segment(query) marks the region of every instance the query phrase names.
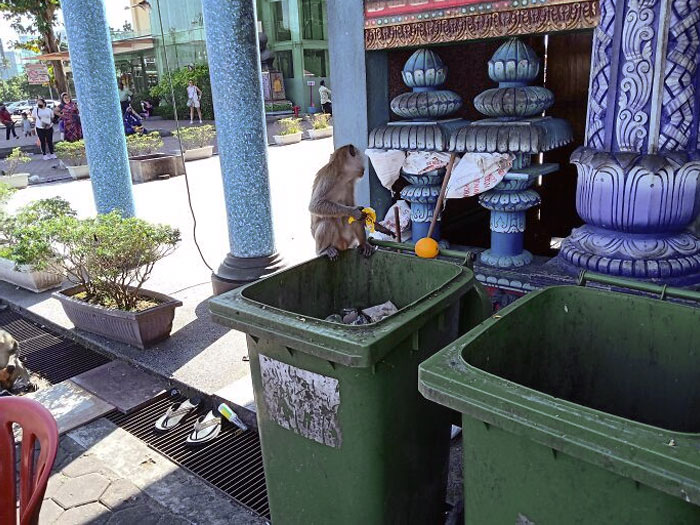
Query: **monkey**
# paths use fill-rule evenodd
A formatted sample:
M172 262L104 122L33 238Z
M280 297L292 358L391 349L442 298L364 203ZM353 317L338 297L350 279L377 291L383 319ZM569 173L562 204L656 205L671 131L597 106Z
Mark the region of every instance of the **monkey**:
M26 386L30 385L30 377L19 358L19 346L16 340L6 331L0 329L0 387L9 390L20 377Z
M373 248L367 241L365 231L365 215L360 207L355 206L354 193L355 182L364 175L364 159L362 154L354 145L344 145L332 154L328 163L318 171L315 177L309 209L311 216L311 232L316 242L316 255L327 256L332 262L337 259L340 251L344 251L356 245L363 256L368 257L374 252ZM351 224L347 221L351 216L357 220Z
M18 349L18 345L17 341L13 338L11 334L4 330L0 330L0 368L4 368L7 366L11 356L16 355Z

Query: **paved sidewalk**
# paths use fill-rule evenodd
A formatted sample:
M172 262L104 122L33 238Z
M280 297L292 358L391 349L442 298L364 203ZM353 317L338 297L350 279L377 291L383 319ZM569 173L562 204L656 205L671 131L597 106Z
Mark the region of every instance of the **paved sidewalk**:
M105 419L101 419L75 430L61 438L59 452L47 489L39 521L39 525L105 525L221 525L233 523L244 525L264 525L266 521L238 505L230 498L177 466L136 438Z

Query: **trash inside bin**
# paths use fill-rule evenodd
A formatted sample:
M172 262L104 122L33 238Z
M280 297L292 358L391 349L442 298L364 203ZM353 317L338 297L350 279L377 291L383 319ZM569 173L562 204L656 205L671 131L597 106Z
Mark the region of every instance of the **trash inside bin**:
M700 524L700 309L651 298L578 287L554 287L526 296L420 365L419 389L427 398L463 413L465 523L606 524Z
M465 318L482 320L489 302L470 269L443 261L430 261L380 250L367 260L354 251L344 252L336 263L321 257L213 299L209 307L216 321L248 333L248 345L272 520L277 524L334 524L383 523L440 524L444 507L450 432L449 411L422 398L417 389L417 364L456 338ZM390 300L399 311L374 323L355 326L325 320L331 313L383 304Z

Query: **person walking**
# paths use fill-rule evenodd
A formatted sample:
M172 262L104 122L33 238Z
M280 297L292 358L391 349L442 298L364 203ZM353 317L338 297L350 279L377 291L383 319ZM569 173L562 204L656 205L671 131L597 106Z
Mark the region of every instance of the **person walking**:
M323 112L327 114L332 115L332 104L331 97L332 93L330 89L325 85L325 80L321 80L319 90L320 101L322 108Z
M62 93L60 105L54 111L63 124L64 141L73 142L83 139L83 135L78 107L75 101L73 101L68 93Z
M118 90L121 109L122 111L122 115L124 115L128 106L130 105L130 100L133 95L132 91L120 81L118 84Z
M187 105L190 109L190 125L194 124L193 123L194 117L194 111L196 108L198 115L199 119L199 123L202 124L202 116L200 104L202 93L201 89L197 86L195 84L193 80L188 80L187 94L188 98Z
M12 116L7 109L3 102L0 106L0 121L6 128L6 140L9 141L11 133L15 138L19 139L19 137L15 131L15 123L12 118Z
M24 135L25 138L33 135L33 129L32 122L28 117L27 113L26 112L22 112L22 124Z
M32 111L32 115L34 119L36 130L44 160L53 159L57 158L54 153L53 136L53 122L54 114L53 110L49 109L46 104L45 99L39 98L37 101L37 105Z

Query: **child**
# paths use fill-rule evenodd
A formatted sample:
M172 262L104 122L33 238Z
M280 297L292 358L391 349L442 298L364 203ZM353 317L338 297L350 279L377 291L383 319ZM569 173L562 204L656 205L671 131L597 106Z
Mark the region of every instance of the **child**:
M26 112L22 112L22 124L25 138L33 135L34 133L32 125L32 122L30 121Z

